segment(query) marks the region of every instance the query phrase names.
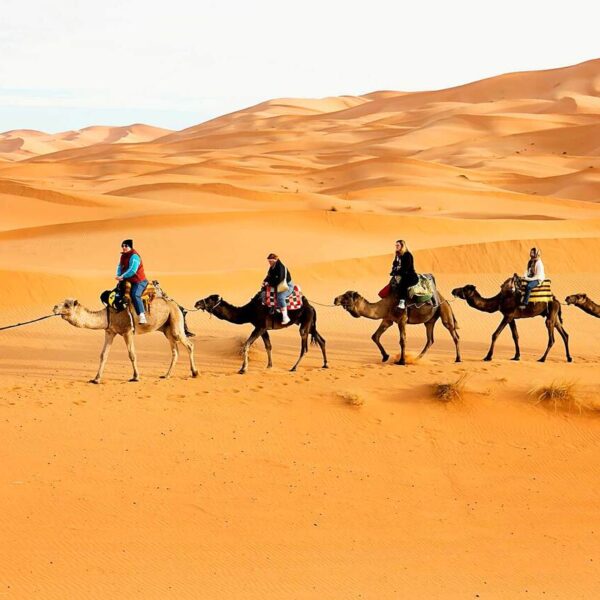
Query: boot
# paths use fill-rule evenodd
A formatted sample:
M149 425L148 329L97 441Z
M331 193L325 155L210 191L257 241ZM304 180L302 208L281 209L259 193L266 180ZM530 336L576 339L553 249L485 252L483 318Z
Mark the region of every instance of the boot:
M404 299L400 299L398 303L398 307L399 309L404 310L406 308L405 301Z
M138 315L138 320L139 324L147 324L146 316L145 313L140 313L139 317Z
M290 319L288 315L288 311L287 308L281 308L282 320L282 324L284 324L285 325L290 323Z

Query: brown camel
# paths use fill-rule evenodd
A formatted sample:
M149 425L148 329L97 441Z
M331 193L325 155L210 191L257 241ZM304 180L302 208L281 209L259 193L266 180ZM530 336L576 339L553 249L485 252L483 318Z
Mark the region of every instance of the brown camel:
M104 346L101 352L99 368L96 377L89 382L96 384L100 382L112 343L116 335L123 336L133 368L133 376L129 381L139 381L139 375L134 344L134 334L143 334L155 331L161 331L167 338L171 346L172 356L171 362L167 372L162 378L169 378L178 358L177 342L183 344L189 353L191 373L194 378L199 374L194 362L194 350L193 343L186 336L185 331L184 316L176 303L159 297L152 301L150 311L146 313L148 324L134 323L133 315L127 309L117 313L113 308L107 308L96 311L92 311L86 308L75 299L67 299L54 307L53 312L61 317L72 325L81 328L100 330L105 330L105 339Z
M380 337L393 323L397 323L399 328L401 353L399 360L394 364L401 365L406 365L405 349L407 324L424 324L426 328L427 342L416 360L423 356L434 342L434 328L437 321L440 317L444 326L448 329L456 346L456 357L455 362L461 362L458 330L458 325L451 308L447 301L438 293L439 301L437 306L427 304L408 306L406 310L397 309L397 297L393 294L375 303L369 302L356 291L348 291L334 299L334 304L341 306L355 318L364 317L376 320L383 320L372 336L372 339L379 349L382 355L382 361L387 362L389 356L380 342Z
M316 328L317 315L315 310L310 304L307 298L303 296L303 304L301 309L287 311L291 323L282 325L280 315L271 314L269 309L261 303L260 292L249 301L246 305L239 307L229 304L219 295L212 295L197 301L195 307L215 316L220 319L236 324L252 323L254 330L243 345L243 363L238 373L244 374L248 366L248 354L250 346L260 337L262 337L267 353L268 358L267 369L272 367L271 343L268 331L286 328L292 325L299 325L301 338L301 352L298 359L290 371L295 371L308 348L308 336L310 332L312 342L320 346L324 361L323 368L328 368L325 339L318 332Z
M600 319L600 305L593 302L586 294L580 293L582 294L575 294L567 296L566 301L565 299L566 304L576 306L585 312Z
M452 290L452 295L466 301L469 306L481 311L491 313L499 311L503 316L501 323L492 335L491 345L487 354L484 358L485 361L492 361L494 347L498 337L505 327L509 325L515 345L515 355L511 360L516 361L520 360L519 338L515 319L530 318L538 316L545 317L548 334L548 345L539 362L544 362L550 350L554 344L554 328L558 331L564 341L567 361L572 363L572 358L569 351L568 335L563 326L561 304L554 296L552 301L546 302L530 302L525 309L519 309L520 299L514 294L514 278L510 278L502 284L500 293L490 298L485 298L481 296L474 285L468 285Z

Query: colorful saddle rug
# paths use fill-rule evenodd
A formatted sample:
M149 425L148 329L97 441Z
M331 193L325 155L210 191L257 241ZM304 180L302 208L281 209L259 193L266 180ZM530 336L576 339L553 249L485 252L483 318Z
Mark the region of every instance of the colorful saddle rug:
M553 299L553 295L551 289L551 280L546 279L539 285L531 290L530 298L529 299L529 303L540 302L548 302ZM523 297L525 291L526 281L522 279L520 281L520 291Z
M426 273L428 274L418 274L418 283L408 289L408 297L414 302L419 304L428 302L432 300L436 292L436 285L434 277L432 274Z
M288 310L292 311L302 309L302 296L301 289L295 284L292 293L286 300ZM274 287L270 286L266 286L264 289L264 305L270 308L275 308L276 306L276 291ZM276 308L279 312L279 307Z

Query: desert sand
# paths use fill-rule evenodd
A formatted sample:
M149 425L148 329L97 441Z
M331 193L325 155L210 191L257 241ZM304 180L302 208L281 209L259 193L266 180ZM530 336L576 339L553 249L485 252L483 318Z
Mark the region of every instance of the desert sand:
M23 131L0 134L0 326L43 315L67 296L98 310L100 291L111 287L121 240L133 236L148 273L185 307L214 292L237 304L247 301L261 284L269 251L278 252L317 309L319 330L327 340L331 369L321 370L320 352L313 347L296 373L287 372L299 352L298 330L272 333L274 368L268 371L261 342L252 349L249 373L238 376L240 345L252 328L224 323L199 311L188 314L201 377L191 380L184 352L172 380L159 379L169 364L168 344L160 333L136 338L142 382L129 384L130 367L122 340L116 340L102 386L86 383L96 372L103 332L78 330L57 318L0 333L0 429L2 436L0 595L9 598L366 598L597 598L600 593L599 453L600 449L600 321L572 306L561 307L575 362L568 365L560 338L544 364L537 363L548 338L542 318L518 321L522 359L512 363L513 346L508 329L500 336L493 363L482 362L501 315L476 312L458 299L450 303L460 326L463 362L456 365L450 335L438 323L435 343L426 358L403 367L384 363L370 337L378 323L352 317L331 303L336 294L355 289L373 301L387 280L395 239L406 238L420 272L434 272L443 295L470 282L491 297L505 278L524 268L531 245L539 246L557 298L583 291L600 303L600 59L561 69L505 75L446 90L411 93L383 91L356 97L272 100L175 133L139 124L128 128L91 127L59 136ZM539 403L532 388L572 382L575 401L568 406ZM444 404L434 397L435 385L456 382L465 373L463 398ZM425 342L423 326L408 327L408 345L413 358ZM391 355L399 352L396 327L382 338Z

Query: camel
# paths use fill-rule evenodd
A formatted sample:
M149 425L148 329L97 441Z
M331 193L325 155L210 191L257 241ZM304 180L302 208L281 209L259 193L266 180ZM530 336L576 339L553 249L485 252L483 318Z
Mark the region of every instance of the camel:
M303 296L303 304L301 309L287 311L291 322L285 325L281 323L280 317L271 313L268 307L262 304L259 293L252 298L246 305L238 307L226 302L220 295L214 294L196 302L195 308L203 310L220 319L236 324L242 324L251 323L255 328L242 347L243 361L239 373L243 374L247 371L249 349L258 337L262 337L268 357L267 369L272 367L271 343L268 331L286 328L292 325L299 325L301 338L301 350L299 358L290 370L295 372L304 355L308 350L308 336L310 332L312 342L320 346L324 361L323 368L328 368L325 339L318 332L316 328L317 315L315 310L310 304L307 298Z
M545 352L538 362L545 362L547 356L554 343L554 329L558 330L564 342L566 353L567 362L573 362L569 350L568 335L563 326L561 303L555 297L549 302L530 302L525 309L519 308L520 299L515 294L515 281L514 277L505 281L501 286L501 291L495 297L485 298L481 296L474 285L468 285L452 290L452 295L466 301L469 306L481 311L490 313L501 312L503 316L501 323L492 335L491 345L487 354L484 358L485 361L492 361L494 349L497 338L506 326L510 327L515 346L515 355L511 360L520 361L519 337L515 320L517 319L541 316L546 318L546 325L548 332L548 344Z
M600 305L593 302L586 294L582 293L580 294L576 294L570 295L566 297L565 301L567 305L572 305L576 306L585 312L600 319Z
M334 304L342 307L355 318L364 317L376 320L383 320L371 338L381 352L383 363L388 360L389 356L380 342L380 337L393 323L397 323L399 328L401 353L399 360L394 364L401 365L406 365L405 347L406 341L406 324L424 324L426 329L427 341L417 360L423 356L434 342L434 328L439 317L450 333L455 344L456 350L455 362L461 362L461 357L459 344L458 325L452 310L447 301L438 293L439 301L437 307L430 304L410 305L405 310L397 309L397 297L392 294L375 303L369 302L356 291L347 291L334 299Z
M171 347L172 356L170 365L167 372L162 378L169 378L178 358L177 342L181 342L189 353L191 373L194 378L199 374L194 361L194 350L193 343L186 336L185 331L184 316L178 306L174 301L158 297L151 302L151 308L147 313L148 324L134 323L133 317L129 310L125 310L118 312L111 308L107 307L98 311L92 311L86 308L75 299L67 299L53 307L54 314L58 315L75 327L105 331L105 341L100 357L100 362L97 374L90 382L96 384L100 383L112 343L116 335L121 335L124 339L133 368L133 376L129 381L135 382L139 380L139 375L134 344L134 334L143 334L155 331L161 331L167 338Z

